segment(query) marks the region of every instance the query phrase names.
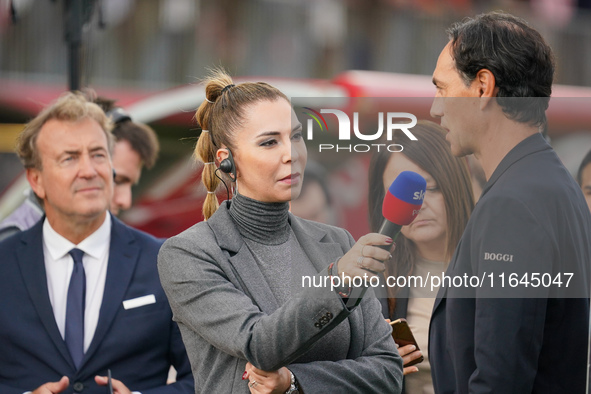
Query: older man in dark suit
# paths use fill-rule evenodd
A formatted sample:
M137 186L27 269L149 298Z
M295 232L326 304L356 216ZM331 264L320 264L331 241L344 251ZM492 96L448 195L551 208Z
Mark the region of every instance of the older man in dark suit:
M35 194L43 200L46 217L29 230L15 235L0 243L0 298L3 306L0 313L0 392L20 394L32 389L34 393L104 393L107 370L112 371L114 392L119 394L136 393L193 393L193 383L189 364L182 341L157 275L156 258L161 243L152 237L126 226L107 212L113 191L113 176L111 160L112 139L110 122L101 109L78 94L68 93L42 112L27 125L19 137L17 150L27 170L27 177ZM177 382L171 385L165 384L171 364L178 370Z

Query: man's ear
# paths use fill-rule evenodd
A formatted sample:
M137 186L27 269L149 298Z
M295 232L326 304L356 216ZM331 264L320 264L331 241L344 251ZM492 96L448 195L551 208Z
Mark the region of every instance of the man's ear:
M26 176L29 183L32 189L39 198L45 199L45 192L43 183L41 175L41 170L34 168L26 168Z
M477 74L475 78L473 83L475 84L474 88L478 90L478 95L481 99L480 108L483 109L488 105L491 99L495 98L498 92L498 88L496 86L496 80L493 73L487 69L481 69Z

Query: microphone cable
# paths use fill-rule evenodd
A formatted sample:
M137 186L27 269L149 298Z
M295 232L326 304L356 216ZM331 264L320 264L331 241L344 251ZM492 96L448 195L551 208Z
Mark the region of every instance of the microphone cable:
M216 169L214 172L215 176L220 180L225 187L227 192L227 200L230 200L230 194L229 189L225 181L218 175L218 171L220 171L220 168L216 168Z

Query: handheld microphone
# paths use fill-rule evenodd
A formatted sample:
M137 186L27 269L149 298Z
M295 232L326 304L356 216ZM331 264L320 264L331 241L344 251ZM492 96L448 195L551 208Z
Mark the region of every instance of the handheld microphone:
M404 171L399 174L386 191L382 207L382 214L384 219L379 230L380 234L386 235L395 240L400 231L402 226L410 224L418 214L422 206L426 189L426 180L420 175L411 171ZM389 246L379 246L388 251Z
M426 190L426 180L420 175L411 171L403 171L395 178L390 187L386 191L382 207L382 214L384 219L380 228L379 233L388 236L394 240L400 232L402 226L410 224L418 214L422 206ZM359 304L367 290L367 286L361 286L353 290L350 297L346 303L347 308L351 308ZM392 245L380 245L379 247L385 250L389 250Z

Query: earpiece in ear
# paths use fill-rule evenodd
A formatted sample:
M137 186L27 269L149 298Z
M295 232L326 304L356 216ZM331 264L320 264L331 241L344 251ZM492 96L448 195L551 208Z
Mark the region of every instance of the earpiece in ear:
M228 158L227 158L223 160L222 161L219 166L220 170L225 173L228 174L232 182L236 182L236 170L234 161L230 150L228 148Z
M232 172L232 168L233 166L232 162L228 159L224 159L220 164L219 168L225 173L229 173Z

